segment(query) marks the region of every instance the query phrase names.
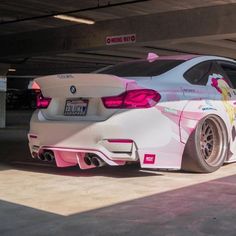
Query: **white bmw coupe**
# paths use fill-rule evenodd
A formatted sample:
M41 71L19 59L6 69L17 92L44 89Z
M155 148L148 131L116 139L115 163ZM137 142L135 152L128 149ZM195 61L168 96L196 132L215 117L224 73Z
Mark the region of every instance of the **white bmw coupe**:
M132 162L140 162L141 168L180 169L196 172L214 172L225 163L236 161L236 119L236 62L230 59L213 56L204 56L188 55L159 57L151 52L146 60L139 60L108 67L95 74L62 74L42 77L34 80L40 87L42 92L38 98L37 105L38 109L33 113L28 136L30 149L32 157L48 161L54 161L58 167L65 167L79 165L82 170L106 165L117 166Z

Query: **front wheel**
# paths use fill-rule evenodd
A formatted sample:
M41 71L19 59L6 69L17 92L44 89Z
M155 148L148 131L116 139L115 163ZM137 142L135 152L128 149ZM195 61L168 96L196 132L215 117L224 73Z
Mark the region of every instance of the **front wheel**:
M189 138L187 142L183 156L182 165L182 169L186 171L208 173L213 172L220 168L223 164L227 155L227 143L228 145L227 131L224 123L218 116L212 115L208 115L199 122L196 128L192 133Z

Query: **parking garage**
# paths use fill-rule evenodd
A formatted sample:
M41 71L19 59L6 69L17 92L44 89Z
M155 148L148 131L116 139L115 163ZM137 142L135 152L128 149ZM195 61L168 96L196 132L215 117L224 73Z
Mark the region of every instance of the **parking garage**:
M4 1L0 3L1 18L0 27L0 162L0 234L5 235L143 235L235 235L235 193L235 163L226 164L214 173L193 173L175 169L141 168L138 162L125 165L113 166L105 165L100 167L83 170L77 166L58 168L54 163L32 158L28 143L28 133L30 129L30 119L37 106L36 98L39 89L33 86L34 80L41 76L56 75L86 74L112 67L118 63L146 59L149 53L158 57L167 56L210 55L236 59L236 1L229 0L215 1L211 0L203 1L182 0L178 1L141 0L129 1L118 0L64 1L43 1L27 0L15 1ZM122 139L120 145L124 145L124 141L129 143L131 139Z

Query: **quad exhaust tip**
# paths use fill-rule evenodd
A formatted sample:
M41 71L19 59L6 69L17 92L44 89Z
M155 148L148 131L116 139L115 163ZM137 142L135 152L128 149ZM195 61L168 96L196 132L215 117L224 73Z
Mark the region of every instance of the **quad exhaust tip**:
M91 160L92 164L96 166L97 167L101 167L107 164L100 158L96 155L95 155L91 157Z
M51 162L55 159L54 154L52 151L46 151L44 154L45 160L49 162Z
M51 162L55 160L55 157L53 151L49 150L45 150L45 151L41 153L38 157L41 161L44 161Z
M106 164L100 157L95 154L87 154L84 159L84 162L88 165L93 165L97 167L101 167L106 165Z
M84 161L88 166L93 165L97 167L101 167L106 165L106 162L103 160L97 155L92 153L88 153L84 158ZM41 161L52 162L55 160L54 152L50 150L44 150L42 153L37 156ZM35 157L35 154L34 155Z

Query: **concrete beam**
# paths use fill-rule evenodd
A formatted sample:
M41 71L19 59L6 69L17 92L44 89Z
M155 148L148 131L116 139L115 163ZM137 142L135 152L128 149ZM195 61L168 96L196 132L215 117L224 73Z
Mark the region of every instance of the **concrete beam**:
M137 37L136 45L146 45L150 42L166 45L177 43L189 42L199 40L225 39L226 38L236 37L236 4L230 4L191 9L145 15L107 21L98 22L94 25L90 26L84 25L78 25L62 28L45 30L14 35L8 35L1 38L0 43L1 58L23 57L45 55L75 51L99 50L108 48L111 49L125 45L110 46L106 46L105 41L106 36L115 35L121 35L135 33Z
M216 46L222 48L236 50L236 41L226 40L213 40L211 41L200 41L199 43L212 46Z
M191 42L187 43L183 43L175 44L168 45L168 49L172 50L181 51L187 52L191 54L191 53L195 54L194 53L205 55L209 54L214 55L220 56L234 58L235 60L236 56L236 47L234 50L232 49L222 47L214 45L198 43L196 42Z

